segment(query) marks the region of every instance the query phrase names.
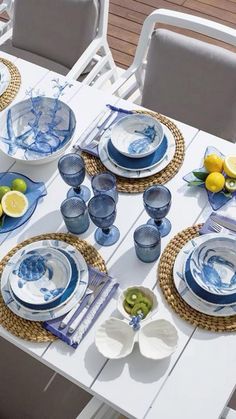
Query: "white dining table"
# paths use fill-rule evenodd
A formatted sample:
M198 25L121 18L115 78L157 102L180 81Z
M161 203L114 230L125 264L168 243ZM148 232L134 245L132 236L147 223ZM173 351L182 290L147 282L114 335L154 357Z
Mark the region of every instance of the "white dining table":
M105 260L110 275L114 276L120 284L121 289L134 284L142 284L153 289L157 296L159 305L156 318L163 318L172 322L177 329L179 337L177 350L170 358L160 361L152 361L141 356L138 347L126 358L118 360L108 360L99 353L94 342L95 333L98 326L112 315L117 316L117 295L112 299L88 334L76 350L59 340L52 343L33 343L16 337L0 326L0 336L9 341L41 362L129 418L146 419L197 419L201 418L214 419L219 417L236 383L236 333L212 333L194 326L183 320L168 306L158 285L157 270L158 262L146 264L138 260L135 254L133 242L133 232L137 226L146 222L148 217L143 208L142 194L119 194L116 223L120 231L120 240L112 247L101 247L96 244L94 238L95 226L91 223L87 232L80 236L96 248ZM168 216L172 224L172 229L169 235L161 240L162 251L173 236L183 229L205 220L212 210L208 202L206 192L200 188L188 188L183 180L184 175L199 166L207 146L211 145L219 148L223 154L236 154L236 145L180 122L174 121L183 134L185 140L186 152L183 164L178 173L167 184L172 194L172 205ZM16 245L26 239L36 235L51 232L67 232L59 210L68 188L59 175L57 168L57 161L40 166L27 165L13 160L0 153L0 171L14 171L30 177L32 180L45 182L48 194L38 203L37 208L29 221L15 231L0 235L0 259ZM83 132L108 103L128 109L138 109L137 105L91 87L85 86L73 80L61 100L67 103L75 113L77 124L71 148ZM12 105L24 99L27 91L33 88L36 93L52 97L54 93L53 80L58 79L63 83L67 78L7 54L1 53L2 57L10 59L19 68L22 79L21 87ZM90 179L86 176L85 183L91 189Z

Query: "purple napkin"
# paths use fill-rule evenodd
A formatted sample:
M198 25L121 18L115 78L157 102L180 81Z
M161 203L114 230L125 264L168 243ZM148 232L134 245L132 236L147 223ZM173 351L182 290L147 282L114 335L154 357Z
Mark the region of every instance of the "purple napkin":
M67 333L69 326L76 318L81 312L86 305L90 296L85 294L82 299L80 305L79 303L78 308L73 317L70 321L67 327L62 329L59 327L64 315L59 318L53 319L43 323L43 327L62 340L74 348L76 348L86 335L94 324L99 316L107 305L115 293L119 285L113 278L108 275L101 272L95 269L88 265L89 275L89 282L94 280L96 275L96 281L98 278L98 285L99 283L99 278L101 282L105 280L105 284L102 286L101 290L94 300L88 308L79 325L75 332L72 335Z
M215 232L214 233L218 232L214 227L216 222L220 227L221 231L219 232L226 234L235 234L236 236L236 220L228 216L219 214L220 213L212 212L205 222L200 230L201 235Z
M74 147L76 151L77 150L84 151L96 157L99 157L98 148L98 143L100 138L104 133L108 129L115 123L125 115L123 114L131 114L134 112L132 111L116 107L112 105L106 105L109 110L110 108L111 116L113 112L115 117L112 121L111 124L107 126L107 121L100 123L100 118L104 119L104 111L99 114L99 115L87 129L83 133L79 138Z

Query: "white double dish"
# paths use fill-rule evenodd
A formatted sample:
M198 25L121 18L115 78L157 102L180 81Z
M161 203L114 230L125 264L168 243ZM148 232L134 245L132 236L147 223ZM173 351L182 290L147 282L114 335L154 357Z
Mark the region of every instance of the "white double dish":
M25 246L14 254L9 260L3 270L1 281L1 292L5 303L14 313L23 318L33 321L45 321L59 317L65 314L73 308L82 298L87 288L88 282L88 270L87 265L83 257L77 249L65 242L56 240L42 240Z
M173 272L174 282L178 292L186 303L198 311L208 315L220 317L223 316L231 316L236 315L236 297L234 279L235 269L235 264L232 262L236 260L236 252L233 257L232 251L236 244L236 238L225 234L213 233L212 234L202 235L191 240L181 249L175 261ZM223 245L225 251L224 255L220 256L219 252Z
M176 146L174 137L167 127L161 124L154 118L149 117L153 122L153 126L158 122L158 126L161 126L161 132L157 139L152 142L149 137L137 139L135 134L131 142L132 136L130 132L127 135L127 140L125 143L125 136L126 122L122 126L122 136L118 135L120 131L120 125L122 121L126 121L129 117L130 119L138 117L134 114L127 117L127 116L121 119L114 125L105 131L99 142L98 149L99 156L101 161L106 168L113 173L126 178L144 178L156 174L165 168L171 161L175 153ZM144 152L135 154L128 151L131 144L134 148L139 146L138 142L142 142L143 148L138 148ZM145 151L145 143L147 146L147 151ZM118 125L118 133L116 136L117 126ZM139 127L138 122L136 127Z

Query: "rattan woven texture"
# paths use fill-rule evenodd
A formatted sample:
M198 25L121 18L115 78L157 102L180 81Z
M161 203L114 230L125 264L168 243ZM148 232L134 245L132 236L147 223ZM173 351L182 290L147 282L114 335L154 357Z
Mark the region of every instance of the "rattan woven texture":
M170 163L160 172L156 174L146 178L138 179L129 179L117 176L117 187L118 191L125 193L136 193L143 192L146 188L155 184L164 184L174 177L177 172L179 171L184 159L185 149L185 145L183 135L174 123L166 117L158 113L153 112L149 111L135 111L138 113L146 114L151 116L155 118L166 126L171 131L176 143L176 148L174 156ZM99 158L92 156L85 152L83 152L82 155L84 159L87 173L91 176L98 174L107 170L101 162Z
M173 267L177 256L181 248L190 240L198 236L201 225L195 225L197 226L190 227L180 232L169 242L162 255L159 263L157 276L159 285L168 303L177 314L182 318L195 326L215 332L236 332L236 316L224 317L215 317L201 313L189 306L180 296L175 287L173 277Z
M57 339L51 334L44 329L43 329L40 322L34 322L23 319L14 314L5 304L1 295L0 297L0 324L7 330L16 336L29 341L38 342L49 342ZM0 261L0 275L9 259L14 255L14 253L24 246L33 242L40 240L60 240L64 241L78 249L84 257L87 263L103 272L107 272L105 263L103 259L94 247L90 245L85 241L68 234L56 233L50 233L42 235L36 236L26 240L15 247Z
M10 73L11 79L9 85L6 90L0 97L0 111L4 110L13 101L19 90L21 83L21 76L19 71L17 67L11 62L10 61L3 58L0 58L1 62L6 65Z

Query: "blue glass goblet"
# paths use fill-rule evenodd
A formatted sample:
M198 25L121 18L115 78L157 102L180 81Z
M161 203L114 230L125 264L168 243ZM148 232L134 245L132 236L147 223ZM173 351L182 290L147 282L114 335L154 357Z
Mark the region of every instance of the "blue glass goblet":
M118 228L113 225L116 217L116 204L113 198L104 194L100 194L95 196L89 201L88 205L88 209L90 217L94 224L98 227L95 232L95 239L97 243L104 246L108 246L112 245L118 241L120 234Z
M80 184L84 181L85 175L85 166L84 161L80 155L74 153L70 153L65 155L61 157L58 163L58 168L62 179L69 185L73 187L68 191L67 196L68 198L74 196L82 198L85 202L89 200L91 193L89 189L85 186Z
M92 189L93 189L94 195L103 194L111 196L115 201L117 204L118 198L118 194L116 186L116 178L113 174L106 172L98 174L92 177L91 181Z
M170 209L171 203L171 193L168 188L162 185L154 185L145 190L143 196L143 200L145 209L148 214L151 218L148 222L148 224L157 227L162 237L166 236L170 232L171 228L171 222L166 218L165 218L168 213Z

